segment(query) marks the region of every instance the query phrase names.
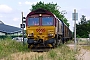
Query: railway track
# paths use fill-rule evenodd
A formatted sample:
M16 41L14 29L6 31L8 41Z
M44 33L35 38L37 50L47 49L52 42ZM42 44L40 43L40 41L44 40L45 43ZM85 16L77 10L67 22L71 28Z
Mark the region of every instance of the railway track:
M31 48L31 51L34 52L47 52L52 49L54 48L44 47L39 47L37 48Z

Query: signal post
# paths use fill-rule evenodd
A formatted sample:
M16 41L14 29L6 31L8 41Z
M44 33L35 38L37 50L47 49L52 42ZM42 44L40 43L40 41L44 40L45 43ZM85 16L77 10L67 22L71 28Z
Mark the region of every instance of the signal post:
M76 13L76 9L74 9L74 13L72 13L72 20L74 20L74 36L75 48L75 52L77 49L77 45L76 34L76 20L78 20L78 13Z
M23 41L23 45L25 45L24 40L24 30L25 26L24 22L25 22L23 19L25 19L25 17L23 17L23 13L22 11L22 24L20 24L20 25L22 29L22 35Z

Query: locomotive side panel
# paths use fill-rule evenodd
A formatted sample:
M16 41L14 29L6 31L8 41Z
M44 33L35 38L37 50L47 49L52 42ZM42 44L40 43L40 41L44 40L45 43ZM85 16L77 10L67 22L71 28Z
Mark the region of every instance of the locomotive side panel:
M59 35L60 35L64 34L62 32L62 23L59 19L59 24L58 24L59 26L58 30L59 28L59 33L58 31Z
M70 39L71 37L72 39L72 33L69 28L70 27L67 27L64 23L64 39L65 41Z
M69 30L67 26L65 24L64 27L64 38L67 39L69 38Z
M55 30L56 30L55 34L62 35L63 34L62 29L63 28L61 20L57 19L56 18L56 22L54 23L56 23L56 27Z

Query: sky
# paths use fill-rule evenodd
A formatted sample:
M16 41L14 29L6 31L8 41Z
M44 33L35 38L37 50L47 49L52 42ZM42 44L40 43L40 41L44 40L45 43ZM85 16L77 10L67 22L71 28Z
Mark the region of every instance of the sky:
M70 27L68 27L72 30L70 31L73 31L74 25L74 21L72 19L72 14L74 11L75 8L76 10L76 11L78 14L78 20L76 21L77 23L80 22L80 19L82 15L85 15L87 20L89 20L90 18L90 0L0 0L0 20L5 24L12 26L19 27L20 29L21 20L22 22L21 17L21 13L23 10L25 18L26 16L30 11L32 4L35 4L40 1L47 3L53 3L51 2L56 3L57 3L58 6L62 8L59 8L59 11L66 10L67 14L65 14L65 16L68 20L69 24L70 22Z

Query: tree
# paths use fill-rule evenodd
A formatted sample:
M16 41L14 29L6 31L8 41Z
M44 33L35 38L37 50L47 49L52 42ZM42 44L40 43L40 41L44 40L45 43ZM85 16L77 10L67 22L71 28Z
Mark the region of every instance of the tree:
M89 35L90 33L90 20L87 20L87 29L86 29Z
M81 20L81 24L86 24L86 18L85 17L87 16L82 15Z
M77 23L76 26L77 27L76 30L77 36L84 38L88 37L88 35L90 31L90 20L86 21L86 19L84 15L82 15L81 20L78 25Z
M69 27L69 23L66 21L69 21L65 18L64 14L67 12L61 11L63 12L59 12L59 8L60 8L57 4L51 3L49 3L45 4L45 3L40 1L39 3L38 1L36 5L32 5L32 9L29 10L33 11L39 8L41 8L45 9L51 12L57 16L55 17L57 17L62 20L63 20L65 24Z

